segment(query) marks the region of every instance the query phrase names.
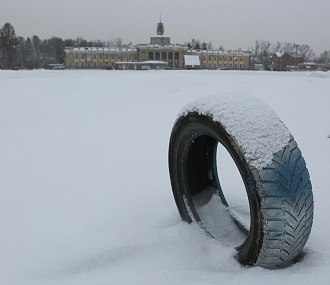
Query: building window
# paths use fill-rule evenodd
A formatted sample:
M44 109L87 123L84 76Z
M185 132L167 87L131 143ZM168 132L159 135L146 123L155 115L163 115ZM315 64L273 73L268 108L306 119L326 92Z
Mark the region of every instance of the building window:
M242 65L241 63L240 66L241 70L243 66Z
M112 60L114 60L114 56L113 55L111 56Z
M211 61L211 56L209 56L209 61Z
M214 64L214 69L216 69L216 64Z
M94 59L96 59L96 55L94 55Z
M227 61L227 58L225 56L224 61Z
M232 64L231 63L229 67L232 68Z
M78 54L77 55L76 53L75 58L78 59Z
M216 59L218 58L214 57L214 61L218 60Z
M223 58L219 57L219 61L222 61L222 59Z
M108 59L108 55L106 55L105 58Z
M96 67L96 62L94 62L94 67Z
M211 64L209 62L209 69L211 69Z
M81 55L81 59L84 59L84 55Z
M83 63L82 61L81 66L84 67L84 62Z
M101 61L99 65L100 67L101 69L102 67L102 63Z
M77 63L76 61L75 66L78 67L78 62Z
M232 57L230 57L230 61L232 61Z
M99 58L102 59L102 55L99 55Z
M240 61L243 61L241 56Z

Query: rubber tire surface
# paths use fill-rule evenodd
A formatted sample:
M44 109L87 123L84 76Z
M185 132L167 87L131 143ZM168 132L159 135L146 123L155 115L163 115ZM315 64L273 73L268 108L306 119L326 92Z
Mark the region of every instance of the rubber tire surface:
M312 189L308 171L300 150L292 136L286 147L274 154L271 164L260 170L253 167L247 163L234 139L229 135L221 124L213 121L210 117L191 112L177 120L172 130L169 146L169 168L172 190L181 218L188 223L197 222L203 226L192 200L192 196L211 186L217 188L219 183L216 171L216 160L215 156L217 143L221 143L227 150L235 162L244 182L249 201L251 221L247 237L243 244L238 246L238 260L245 265L254 265L272 269L281 268L288 266L295 262L299 257L311 231L313 216L313 200Z

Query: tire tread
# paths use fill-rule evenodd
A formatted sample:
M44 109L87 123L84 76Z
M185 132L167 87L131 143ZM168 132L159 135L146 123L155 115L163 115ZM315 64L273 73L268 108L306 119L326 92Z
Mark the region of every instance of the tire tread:
M313 211L313 197L311 184L308 171L302 154L294 139L292 137L287 146L273 156L272 163L260 171L261 192L260 190L262 223L265 233L264 242L258 258L257 264L267 268L273 268L284 267L291 264L301 252L309 237L312 225ZM283 219L274 219L271 212L275 209L281 210L283 213ZM269 232L277 232L277 235L274 234L270 235ZM277 221L281 223L274 224L273 221Z

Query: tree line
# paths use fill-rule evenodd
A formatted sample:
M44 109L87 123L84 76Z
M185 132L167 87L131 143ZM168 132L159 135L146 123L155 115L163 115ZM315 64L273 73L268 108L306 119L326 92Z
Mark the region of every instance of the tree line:
M286 43L277 42L275 45L268 41L264 41L256 40L254 45L251 49L251 60L252 64L257 63L263 64L267 68L272 64L271 60L271 56L276 52L281 53L288 52L298 56L302 57L304 62L314 62L324 64L330 63L330 50L325 51L318 56L316 56L313 50L309 45L305 44L300 44L285 42Z
M81 37L74 39L64 39L57 37L42 40L36 35L26 38L16 35L14 27L10 23L6 23L0 30L0 69L11 69L16 67L29 69L38 68L47 68L49 64L60 64L64 63L65 56L64 47L71 47L128 47L132 46L132 43L125 44L121 38L116 38L112 40L104 41L99 40L95 41L88 41Z
M0 69L5 69L17 67L32 69L35 68L46 68L49 64L56 63L64 63L65 55L64 48L69 46L72 47L113 47L117 48L124 47L132 47L132 43L125 44L121 38L116 38L112 40L104 41L99 40L95 41L88 41L81 37L74 39L64 39L57 37L42 40L36 35L25 38L16 35L14 27L9 23L5 23L0 32ZM317 57L311 47L305 44L284 43L278 42L275 45L268 41L264 41L256 40L254 46L248 49L251 53L251 63L261 63L267 68L271 63L270 57L276 52L292 52L303 56L304 62L311 61L326 64L330 63L330 50L326 50ZM213 46L211 41L205 42L198 39L193 39L186 43L189 49L202 50L212 50ZM224 51L223 45L217 49Z

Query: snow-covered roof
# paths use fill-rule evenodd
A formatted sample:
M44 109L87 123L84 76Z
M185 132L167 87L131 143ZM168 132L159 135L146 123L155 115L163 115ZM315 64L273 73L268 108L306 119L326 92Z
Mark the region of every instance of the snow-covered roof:
M169 64L167 62L159 61L144 61L140 63L153 64Z
M169 64L167 62L159 61L144 61L140 62L115 62L115 64L133 64L137 65L150 64L150 65L157 64L165 65Z
M159 35L154 35L156 36L152 36L152 38L171 38L169 36Z
M288 54L292 57L295 58L302 58L302 55L298 53L294 52L285 52Z
M137 49L135 48L112 48L104 47L106 48L100 47L77 47L72 49L74 50L72 51L77 52L105 52L112 51L116 52L137 51Z
M236 54L242 56L249 56L250 54L251 53L240 51L231 51L213 50L188 50L188 53L208 54L218 54L231 55Z
M199 56L191 55L184 55L185 65L188 66L186 65L193 66L200 66L200 60Z

